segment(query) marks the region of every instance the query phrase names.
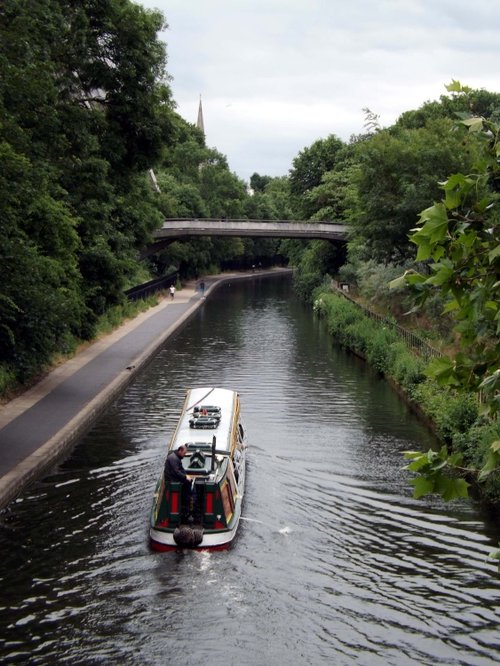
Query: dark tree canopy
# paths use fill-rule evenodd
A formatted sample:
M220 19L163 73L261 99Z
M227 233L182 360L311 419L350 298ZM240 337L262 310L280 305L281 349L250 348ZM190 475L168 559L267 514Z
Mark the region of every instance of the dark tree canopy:
M472 165L476 152L473 142L464 146L463 137L452 131L453 123L446 118L428 121L426 127L415 129L390 128L379 132L368 140L360 143L357 155L358 165L356 177L357 203L352 215L353 236L363 248L362 255L382 263L403 261L413 255L413 248L409 239L410 230L414 228L420 211L439 196L439 181L455 171L467 169Z
M271 182L272 178L271 176L261 175L255 172L250 178L250 185L251 189L255 192L264 192L267 185Z
M96 316L121 298L124 286L135 270L137 252L161 219L143 171L155 164L171 134L173 112L165 69L165 48L156 36L164 21L160 13L148 11L128 0L95 0L91 2L60 0L5 0L0 7L0 155L2 162L0 181L0 260L2 265L0 343L3 361L22 378L30 375L72 336L91 336Z
M343 148L343 141L331 134L328 138L315 141L311 146L303 149L293 160L293 166L290 172L290 188L293 195L302 195L316 186L320 184L323 174L335 168L338 152Z

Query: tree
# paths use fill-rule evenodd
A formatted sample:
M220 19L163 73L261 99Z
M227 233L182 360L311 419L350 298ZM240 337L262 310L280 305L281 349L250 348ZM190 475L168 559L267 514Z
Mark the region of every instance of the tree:
M67 348L71 336L92 337L96 316L124 298L123 289L138 268L137 253L161 218L151 189L146 186L145 169L153 166L173 134L173 112L165 65L165 48L156 35L164 23L161 13L148 11L128 0L94 0L90 2L62 0L5 0L0 7L0 260L2 264L0 342L3 366L23 380L38 370L54 351Z
M441 385L454 387L460 390L482 393L484 415L496 416L500 408L500 214L498 206L500 198L500 124L481 117L464 117L461 122L470 134L478 138L481 149L481 156L470 173L454 173L442 185L445 194L442 200L422 212L417 230L412 234L411 239L418 247L416 260L427 264L430 273L424 274L411 270L391 284L396 287L404 281L416 291L415 303L420 306L437 289L446 299L445 312L453 312L456 317L456 330L460 337L462 349L453 358L443 357L433 361L428 372ZM446 468L461 468L461 459L443 450L438 458L429 453L413 452L408 454L411 460L410 469L420 473L420 492L441 492L440 478ZM490 442L487 458L479 474L480 481L500 470L500 439ZM454 81L448 88L460 95L467 96L470 90ZM453 492L447 492L446 499L456 496Z
M381 131L366 140L359 143L357 152L358 168L354 177L357 189L357 207L352 213L353 242L362 248L362 258L375 260L382 263L402 262L414 255L408 236L422 208L439 197L439 181L444 179L450 171L469 169L472 164L475 150L474 141L467 142L452 131L453 123L448 118L430 121L425 127L417 129L403 129L396 127Z
M342 147L337 153L337 158L334 168L324 173L321 178L321 182L304 194L304 207L307 211L310 219L348 223L351 218L351 210L357 194L355 186L355 177L357 172L356 141Z
M264 192L267 185L271 182L272 178L271 176L261 175L255 172L250 178L250 185L251 189L255 192Z
M334 244L327 241L317 240L311 240L303 247L299 257L296 261L297 270L294 275L294 289L302 300L309 301L312 299L313 290L325 282L325 277L328 281L328 276L335 274L340 266L345 260L344 248L339 248Z
M396 122L397 126L406 129L416 129L424 127L431 121L444 118L456 120L459 115L464 113L470 116L482 117L497 122L500 118L500 94L487 91L482 89L474 90L467 88L467 92L455 94L452 86L458 87L452 83L448 88L452 96L442 95L439 101L428 101L416 110L405 111Z
M334 169L337 163L339 153L344 145L342 141L334 135L330 135L328 138L315 141L310 147L306 147L294 158L289 177L290 185L290 191L294 199L298 218L309 219L310 210L305 199L304 195L320 184L325 173Z
M208 208L211 217L226 217L239 218L243 216L244 202L247 196L245 183L229 170L226 157L215 150L210 148L207 152L207 158L200 171L200 193Z

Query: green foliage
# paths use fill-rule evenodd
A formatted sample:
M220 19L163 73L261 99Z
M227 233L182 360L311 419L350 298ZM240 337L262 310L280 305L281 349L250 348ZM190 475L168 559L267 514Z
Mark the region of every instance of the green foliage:
M259 173L254 172L250 178L250 186L254 192L261 192L261 193L265 192L267 186L271 181L273 177L257 174Z
M443 346L447 343L453 344L453 339L450 335L452 327L452 314L443 314L444 300L437 292L431 296L422 307L417 310L413 310L413 302L404 280L400 280L400 286L396 289L390 286L405 267L414 266L413 262L401 265L390 263L384 265L378 263L373 260L363 261L351 254L350 259L338 270L338 281L349 284L353 293L377 311L391 315L405 327L411 330L418 329L417 335L422 338L439 339L439 345Z
M446 118L454 120L459 116L464 114L484 117L494 121L499 121L500 105L500 94L489 92L483 89L475 90L463 86L456 80L445 87L453 95L449 96L442 95L439 101L426 102L419 110L405 111L398 119L396 125L406 129L416 129L425 127L428 123L438 119Z
M482 157L471 174L456 173L443 182L444 199L421 212L419 227L410 238L418 247L417 260L429 261L430 275L423 275L413 272L405 273L404 280L414 288L416 305L424 303L437 289L446 299L445 312L453 312L458 321L456 328L461 340L463 351L455 355L453 360L443 360L434 364L430 371L441 385L461 386L470 391L481 390L486 398L485 410L494 413L500 409L500 280L500 261L499 216L498 212L500 169L498 159L500 152L500 126L483 118L466 118L461 122L481 141Z
M269 202L269 206L273 212L272 219L293 219L294 217L293 211L291 205L290 186L289 179L285 177L275 177L266 185L265 194Z
M370 336L366 346L366 354L371 366L382 374L391 374L393 362L394 362L395 352L392 346L399 340L397 334L393 329L389 329L385 327L377 327L373 336Z
M404 114L393 127L382 131L373 113L369 117L371 134L356 138L349 146L330 151L334 159L328 167L319 167L322 145L318 141L311 153L311 170L306 169L307 151L300 154L292 175L296 209L317 219L341 219L350 223L349 262L338 270L340 279L358 287L361 296L387 308L418 307L442 334L448 335L452 326L463 349L452 358L442 357L434 360L427 370L425 362L408 353L403 343L393 340L345 302L339 303L322 289L314 291L314 309L327 319L329 330L343 344L363 355L380 371L396 380L435 424L438 435L453 448L450 454L445 447L437 454L414 454L426 462L418 466L419 477L414 481L417 495L437 491L447 499L467 495L466 481L450 477L449 471L460 469L464 455L467 473L481 481L489 496L499 498L500 437L495 416L500 408L500 254L498 201L500 189L500 95L463 87L456 81L447 88L451 95ZM311 280L313 262L304 259L309 249L296 245L289 247L294 262L312 287L321 280L318 274ZM408 285L416 294L412 304L405 289ZM456 118L461 118L462 130L457 129ZM412 243L419 247L415 259ZM396 277L406 267L405 276Z
M450 456L445 445L438 451L429 450L425 453L412 451L405 452L405 458L412 461L405 468L419 474L410 482L414 487L414 497L419 498L430 493L438 493L447 501L461 497L468 498L468 483L465 479L450 475L460 468L463 462L461 454L457 453Z
M414 226L420 210L439 196L439 182L451 171L471 167L475 148L475 140L463 146L463 137L452 131L452 120L442 119L430 122L424 128L408 129L396 127L381 131L359 144L357 150L358 166L356 179L357 185L356 207L352 215L353 234L351 242L358 247L362 258L384 263L393 262L399 263L413 256L411 244L408 240L408 234Z
M253 195L247 198L245 204L245 215L251 219L293 219L294 215L291 207L289 181L285 177L275 178L261 176L264 187L256 190Z
M208 209L210 217L220 217L241 218L243 215L246 192L245 184L234 174L230 172L225 157L214 150L209 150L207 155L208 159L200 171L200 194Z
M491 448L491 444L500 438L500 422L483 419L478 419L470 428L462 433L457 433L453 439L453 445L455 449L462 452L466 458L474 468L480 469L485 465L485 461L490 457ZM482 478L491 475L489 474Z
M388 327L382 326L365 315L358 306L344 298L328 292L317 290L314 293L314 303L315 311L326 319L329 332L343 345L359 354L364 355L368 361L377 371L391 377L396 360L403 350L397 334ZM409 355L408 349L405 354Z
M425 381L425 371L426 363L422 358L408 354L408 350L406 346L403 342L397 342L393 347L394 358L392 364L391 373L396 382L403 388L412 399L416 398L414 390L417 385Z
M139 299L132 301L125 301L120 304L110 308L97 320L96 329L98 335L106 334L111 332L125 321L134 317L158 303L158 298L154 295L143 299Z
M0 11L0 255L3 279L0 288L0 352L9 374L24 382L36 373L55 353L73 348L75 337L92 337L97 315L123 299L123 288L130 276L137 272L137 253L161 218L144 173L160 156L163 144L171 138L173 111L166 79L164 47L156 36L164 21L160 13L147 11L128 0L105 0L99 3L78 3L50 0L5 0Z
M354 266L353 284L357 284L359 293L364 299L381 305L385 305L389 307L395 298L394 291L390 289L389 284L395 277L401 274L401 266L392 263L384 264L377 263L372 259L367 261L357 261Z
M336 246L326 241L316 240L308 242L304 249L299 245L295 246L301 249L297 261L297 269L294 275L294 287L295 291L301 299L309 302L313 302L313 291L318 287L325 282L329 282L329 275L334 273L343 259L343 255L339 251Z
M426 381L421 383L414 389L413 398L431 418L436 427L439 437L449 443L453 443L456 435L467 432L476 421L478 417L478 402L473 395L459 392L450 388L442 388L430 377Z
M298 219L308 219L311 214L311 208L308 204L308 200L304 195L321 184L323 175L334 169L343 146L343 142L333 134L327 138L315 141L311 146L303 149L294 159L289 178L291 194L295 197L294 202Z
M449 403L433 406L432 415L444 436L475 465L474 471L480 482L486 481L498 498L498 475L500 471L500 441L496 422L488 421L488 415L494 418L500 409L500 262L499 215L498 211L500 172L500 124L494 120L463 113L461 122L480 149L479 157L471 171L454 173L441 183L444 194L441 201L422 211L418 227L410 238L417 246L417 261L426 261L428 269L424 275L412 270L391 283L398 288L404 281L414 290L416 306L421 306L437 291L445 301L444 313L452 313L457 322L455 330L460 337L462 349L451 358L436 358L428 369L429 376L443 388L443 395L448 396L453 387L456 397L451 410ZM450 499L450 491L430 481L435 472L426 467L415 469L421 475L414 481L423 492L439 492L446 499ZM455 81L447 88L456 94L461 103L470 103L471 90ZM478 421L477 397L474 401L470 394L481 392L483 421ZM443 455L443 465L452 468L457 464L454 453Z
M319 183L304 193L301 200L301 211L304 217L316 220L322 220L348 223L352 216L352 212L357 202L357 191L355 181L357 170L357 161L355 143L336 148L335 157L335 162L329 170L324 172Z
M14 389L16 382L16 375L14 371L6 365L0 363L0 395L4 396Z

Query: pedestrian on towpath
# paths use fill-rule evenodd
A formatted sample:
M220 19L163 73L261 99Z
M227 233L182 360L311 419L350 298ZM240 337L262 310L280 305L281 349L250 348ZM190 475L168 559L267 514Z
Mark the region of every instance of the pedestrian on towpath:
M173 285L171 285L169 290L170 292L171 300L175 299L174 298L175 292L175 286Z

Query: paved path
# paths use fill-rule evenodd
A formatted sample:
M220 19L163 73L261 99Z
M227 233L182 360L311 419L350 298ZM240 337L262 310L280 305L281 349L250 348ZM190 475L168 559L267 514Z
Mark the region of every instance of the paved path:
M21 396L0 409L0 508L4 506L20 492L30 481L41 476L94 422L103 411L124 389L135 375L150 359L167 338L191 316L204 300L191 284L177 292L173 301L169 297L153 308L126 323L114 332L98 341L50 373L45 379ZM205 279L207 297L218 285L231 280L254 278L260 274L240 274ZM276 274L277 271L262 271L260 275Z

